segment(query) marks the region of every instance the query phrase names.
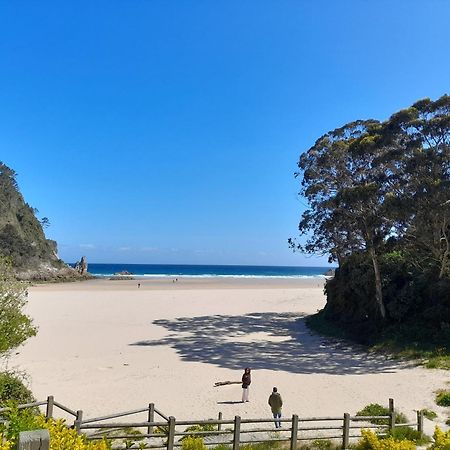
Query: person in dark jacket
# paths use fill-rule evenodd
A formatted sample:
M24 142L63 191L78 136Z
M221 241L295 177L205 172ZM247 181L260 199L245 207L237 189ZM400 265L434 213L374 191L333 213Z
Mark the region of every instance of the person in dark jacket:
M242 377L242 387L243 391L242 396L242 402L248 402L249 400L249 387L251 383L251 369L247 367L244 372L244 373Z
M272 413L274 418L275 418L275 427L277 428L281 428L281 423L279 419L281 418L281 411L283 403L281 396L277 391L277 387L273 387L273 391L269 397L268 402L271 408Z

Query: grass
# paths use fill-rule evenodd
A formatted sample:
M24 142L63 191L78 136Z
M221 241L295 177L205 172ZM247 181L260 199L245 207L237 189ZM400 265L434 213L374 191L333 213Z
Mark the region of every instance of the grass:
M440 334L433 334L434 330L427 329L423 322L389 326L375 333L364 335L359 327L356 335L354 326L349 324L347 328L344 324L326 319L322 311L308 317L306 323L311 330L322 335L350 341L364 346L367 350L390 355L399 359L414 360L429 369L441 369L450 370L450 347L449 336Z
M431 438L428 436L423 434L421 435L417 430L410 427L404 426L396 427L386 435L392 437L396 440L402 440L406 439L412 441L417 445L421 446L431 442Z
M299 447L299 450L340 450L343 446L327 439L319 440L321 439L316 439L309 443L304 444Z
M437 405L439 406L443 406L445 407L450 406L450 390L440 390L438 391L437 391L435 400Z
M241 445L241 449L246 450L272 450L281 449L282 447L282 443L278 442L262 442L258 443Z

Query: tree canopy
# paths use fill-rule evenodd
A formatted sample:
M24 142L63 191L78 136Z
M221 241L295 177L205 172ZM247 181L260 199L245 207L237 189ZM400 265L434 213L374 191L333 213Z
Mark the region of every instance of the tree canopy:
M444 305L443 298L435 296L437 291L429 288L450 280L450 97L445 95L435 101L428 99L420 100L407 109L394 113L385 123L374 120L359 120L322 135L309 150L301 155L296 175L301 181L300 193L309 203L299 222L300 240L289 240L291 247L306 253L328 255L329 261L338 263L335 280L327 286L327 310L344 312L347 319L369 317L376 322L387 322L399 319L399 310L415 311L421 302ZM398 303L400 289L395 289L393 282L401 286L408 281L410 285L410 298L401 309ZM352 277L362 270L366 281L364 288ZM425 277L429 285L426 292L419 292L418 280ZM339 281L345 277L345 296ZM450 322L450 314L439 319ZM393 272L392 260L398 261Z

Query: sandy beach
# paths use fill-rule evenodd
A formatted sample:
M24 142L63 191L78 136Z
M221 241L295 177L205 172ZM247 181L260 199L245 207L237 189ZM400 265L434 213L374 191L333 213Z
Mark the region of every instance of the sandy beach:
M37 399L44 399L49 395L75 410L82 409L86 418L143 407L152 401L163 413L182 419L215 418L220 410L225 417L270 417L267 399L273 386L277 386L284 400L283 415L317 416L353 414L369 403L387 404L389 397L395 398L396 407L414 421L417 409L428 408L438 412L440 421L446 421L446 410L434 404L434 391L446 387L448 372L440 370L430 370L376 355L369 355L357 348L315 335L305 327L304 317L324 307L323 281L316 279L214 279L180 278L175 284L170 278L120 281L95 280L78 283L39 285L30 288L27 310L39 328L38 335L27 342L10 361L10 366L28 372L31 387ZM215 381L240 380L246 366L253 368L249 403L241 404L241 385L214 387ZM426 421L427 431L433 430L434 423Z

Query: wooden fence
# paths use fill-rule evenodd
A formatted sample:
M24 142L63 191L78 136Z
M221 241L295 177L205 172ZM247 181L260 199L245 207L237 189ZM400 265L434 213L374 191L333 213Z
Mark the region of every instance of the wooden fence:
M423 435L423 411L417 411L417 419L414 423L395 424L396 416L393 399L389 399L389 414L385 416L353 416L347 413L339 417L300 417L294 414L291 418L279 418L282 428L274 429L274 417L266 418L249 419L236 416L231 419L224 419L220 412L217 419L199 420L178 420L171 416L166 416L151 403L147 407L100 417L84 419L82 410L75 411L55 401L53 396L49 396L46 401L31 403L19 406L19 409L38 407L45 407L46 418L53 418L55 408L58 408L74 418L72 427L92 440L107 438L115 442L113 448L124 448L123 442L127 441L128 449L131 441L137 446L130 448L174 450L182 445L182 440L187 436L203 437L206 446L227 445L234 450L239 450L240 445L261 442L282 442L289 443L290 450L296 450L299 442L321 439L339 440L343 449L348 449L351 439L361 438L361 429L374 429L383 434L400 426L415 427L419 433ZM130 416L144 413L146 421L111 422L111 420ZM197 426L206 431L190 431L187 427ZM374 425L371 420L385 421L383 425ZM130 428L141 431L139 435L130 433ZM6 412L9 408L1 408L0 413Z

